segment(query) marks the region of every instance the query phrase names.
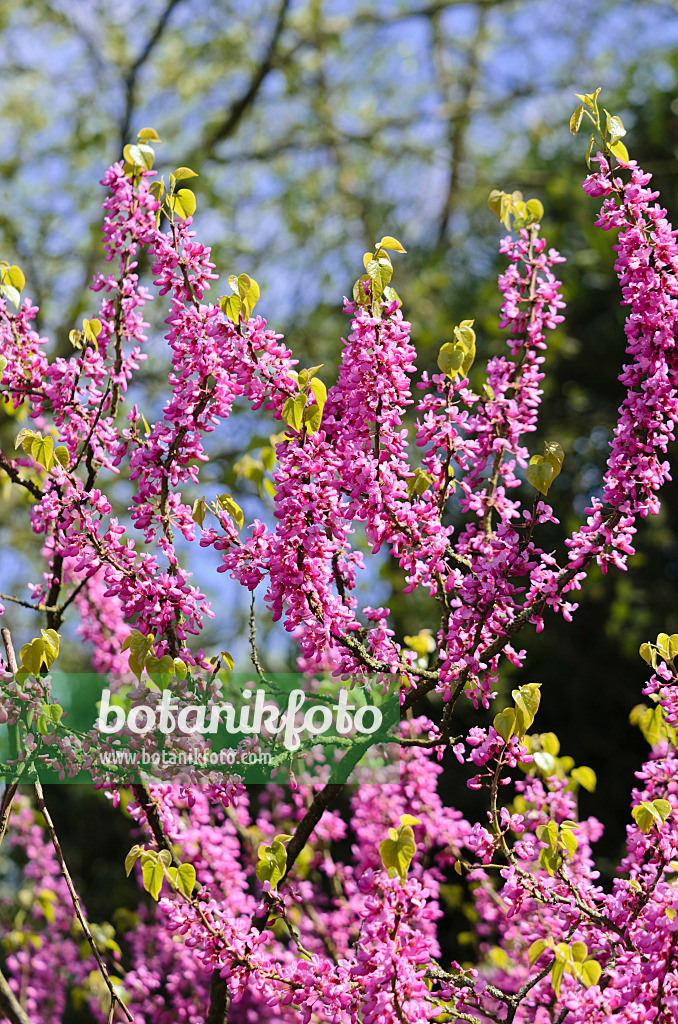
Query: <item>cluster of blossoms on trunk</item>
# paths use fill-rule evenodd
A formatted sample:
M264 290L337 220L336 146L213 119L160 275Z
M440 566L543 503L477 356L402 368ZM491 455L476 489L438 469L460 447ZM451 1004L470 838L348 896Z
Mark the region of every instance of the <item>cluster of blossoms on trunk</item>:
M6 288L0 301L1 397L31 416L12 453L0 455L0 469L30 496L30 522L44 555L45 573L24 602L46 618L43 636L3 666L2 715L22 741L11 760L28 783L42 766L72 778L88 770L116 808L123 797L135 843L128 868L155 901L141 900L132 925L85 925L71 893L55 833L33 814L30 797L7 784L0 814L0 838L25 869L21 886L0 888L8 994L0 987L2 1020L49 1024L62 1018L69 998L101 1021L131 1019L147 1024L209 1020L389 1024L457 1018L474 1022L669 1022L678 1014L678 803L676 759L678 637L662 635L643 654L654 672L644 691L654 701L651 756L638 773L624 859L611 892L601 887L592 851L603 825L578 816L577 791L591 769L563 770L556 736L530 732L540 703L537 683L517 687L512 706L489 718L503 658L522 668L521 629L544 629L552 612L570 620L589 565L625 569L638 519L659 511L658 489L670 474L666 453L678 412L678 244L646 173L605 146L583 190L604 199L598 225L618 231L616 268L628 310L622 402L601 492L560 554L540 546L541 525L558 521L546 498L564 457L557 441L534 453L547 335L564 319L556 253L543 238L534 206L502 195L502 220L515 228L499 246L509 265L499 278L507 352L489 359L481 388L470 371L477 351L473 321L465 321L441 350L437 372L417 374L416 352L400 301L384 276L397 240L382 238L344 310L350 320L336 383L327 389L253 309L259 288L245 275L232 278L230 300L208 301L216 276L209 249L196 241L185 193L159 188L143 142L104 175L104 249L112 271L94 278L100 308L75 336L75 354L50 360L33 325L38 312L27 298L15 311ZM375 698L396 692L403 716L393 731L401 752L398 778L384 781L355 756L349 782L319 781L307 765L252 792L237 775L166 778L160 772L128 788L102 769L100 755L115 744L96 730L71 732L50 691L50 668L59 649L59 629L69 616L96 669L129 705L160 708L165 687L150 682L163 666L178 709L218 698L219 667L194 639L215 611L180 561L185 542L216 552L217 569L263 600L294 642L300 679L346 684ZM248 522L232 497L192 498L206 486L211 433L244 406L272 423L271 514ZM436 601L441 615L415 638L397 636L387 608L361 604L361 587L378 552L400 566L406 594L419 591ZM168 303L169 397L152 425L126 396L147 353L143 310L154 292ZM444 958L445 893L455 872L465 880L475 908L478 955L473 965ZM487 795L487 815L474 823L442 800L441 776L450 772ZM458 702L471 701L479 718L464 736L452 736ZM132 496L125 513L116 513L105 487L118 479L127 480ZM153 288L139 284L141 256L151 268ZM440 712L435 720L420 712L427 693ZM188 734L178 740L189 751L198 741Z

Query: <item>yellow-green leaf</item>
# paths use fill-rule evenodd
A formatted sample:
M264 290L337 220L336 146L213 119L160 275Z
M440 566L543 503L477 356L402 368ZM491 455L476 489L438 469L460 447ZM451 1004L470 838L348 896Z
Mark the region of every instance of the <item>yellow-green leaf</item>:
M189 189L180 189L170 197L170 207L177 216L184 220L194 215L196 208L196 201L194 193Z
M192 512L192 520L201 527L203 526L207 508L205 497L203 497L196 499L193 505Z
M183 166L178 168L174 172L174 176L175 180L179 180L186 179L198 176L198 173L187 167Z
M596 774L594 770L587 766L581 766L572 770L571 777L580 785L589 792L594 792L596 788L597 780Z
M416 844L411 824L400 825L397 831L390 829L388 837L380 842L379 851L382 862L388 873L389 877L393 877L397 874L404 883L410 865L416 851Z
M617 159L621 163L628 164L629 160L629 154L625 145L619 140L618 140L609 146L610 151Z
M285 423L297 432L301 431L303 424L303 415L307 397L303 394L297 394L286 399L282 411L282 418Z
M156 131L153 128L147 127L141 129L138 133L138 139L148 142L162 142Z
M531 457L526 473L527 482L537 489L542 495L547 495L550 486L555 474L553 466L545 461L541 455L536 455Z
M152 634L144 635L138 629L133 629L130 634L123 643L122 650L130 649L129 662L130 669L139 679L143 670L146 659L150 651L155 638Z
M21 292L25 285L25 277L21 269L16 265L12 265L2 271L2 285L9 286L19 292Z
M125 161L134 166L149 170L152 168L155 154L153 148L146 144L141 142L137 144L129 144L124 147L123 154Z
M573 135L577 136L582 121L584 110L583 105L579 105L570 118L570 131Z
M34 436L31 443L30 454L34 461L41 465L48 471L53 463L53 450L54 446L52 437L48 435L45 439L39 436Z
M243 528L244 520L244 513L240 506L227 494L225 493L218 496L217 500L217 504L220 509L227 512L230 517L235 521L239 529Z
M69 460L69 455L68 448L63 445L59 445L54 450L54 457L64 469L68 468Z
M177 876L177 884L180 891L188 897L191 897L196 880L196 871L192 864L186 863L178 867Z
M375 251L380 248L385 249L389 249L401 253L406 253L406 251L400 242L392 236L387 235L382 237L380 241L377 243Z

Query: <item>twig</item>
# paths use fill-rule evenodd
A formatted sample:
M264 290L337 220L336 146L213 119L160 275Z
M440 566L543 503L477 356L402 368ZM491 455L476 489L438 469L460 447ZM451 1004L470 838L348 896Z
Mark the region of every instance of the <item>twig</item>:
M128 1021L133 1023L134 1019L121 997L117 994L109 976L107 968L103 960L80 905L80 901L65 861L54 825L45 803L43 790L40 782L35 782L34 787L38 806L45 820L48 832L52 841L60 868L68 889L76 916L86 937L110 995L112 1004L118 1003Z
M1 971L0 974L0 1011L5 1018L13 1024L31 1024L30 1020L10 988L8 983Z
M13 800L18 788L18 783L6 784L0 809L0 846L4 837L11 811L11 807ZM10 630L5 626L0 632L5 649L7 663L14 677L18 671L18 667L12 642Z

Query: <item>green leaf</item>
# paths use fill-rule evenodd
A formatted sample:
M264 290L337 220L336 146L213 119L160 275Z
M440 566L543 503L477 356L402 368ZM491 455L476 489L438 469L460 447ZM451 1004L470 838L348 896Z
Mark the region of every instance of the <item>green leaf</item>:
M591 959L586 961L582 965L581 974L582 980L586 987L591 987L597 984L602 972L601 967L596 960Z
M162 178L161 180L152 182L149 186L149 193L159 200L163 193L165 189L164 181Z
M669 638L667 634L662 632L656 637L656 646L660 654L664 660L668 660L669 656Z
M322 412L327 399L327 389L323 381L316 377L310 380L310 386L316 400L317 404Z
M549 776L555 774L557 766L556 758L550 753L543 751L538 751L533 754L534 762L540 770L545 776Z
M463 345L447 342L441 348L438 357L437 364L440 370L452 379L458 374L463 364L466 352Z
M531 457L526 473L527 482L537 489L542 495L547 495L551 483L555 475L553 466L545 461L541 455L536 455Z
M648 642L641 644L639 651L640 657L649 665L654 669L656 666L656 660L652 646Z
M595 142L595 138L593 132L590 137L589 143L586 155L586 159L587 165L590 170L591 167L591 155Z
M169 201L171 210L183 220L193 216L196 209L196 201L194 193L189 189L181 189L169 197Z
M36 435L32 440L30 454L34 461L41 465L48 471L53 463L53 450L54 446L52 437L48 435L45 439Z
M297 394L286 399L282 411L282 418L285 423L297 432L301 431L303 424L303 415L306 403L306 396L303 394Z
M551 971L552 986L557 997L559 996L560 988L561 983L565 967L565 961L556 959L556 960Z
M25 277L19 266L13 265L2 271L2 284L10 287L14 289L18 292L21 292L25 285Z
M67 469L69 462L69 455L68 448L63 445L59 445L54 450L54 457L63 468Z
M571 777L580 785L589 792L594 792L597 784L597 779L595 771L591 768L587 766L581 766L572 770Z
M584 109L582 105L579 105L571 116L569 126L571 133L576 136L580 128L584 113Z
M400 242L392 236L387 235L382 237L380 241L376 244L375 253L379 248L388 249L401 253L406 253L406 251Z
M530 967L532 967L547 948L550 948L549 943L546 939L541 938L534 941L529 948L528 953L528 962Z
M228 296L224 296L220 299L219 304L222 311L233 323L238 324L240 320L240 314L243 308L242 301L238 295L234 294Z
M548 849L552 852L557 851L558 835L558 825L554 820L550 820L546 825L537 826L536 832L537 838L541 841L547 843Z
M232 671L234 667L234 660L230 653L225 651L221 651L220 656L224 663L228 671Z
M585 960L588 953L588 949L585 943L581 941L575 941L570 948L573 961L581 963Z
M577 840L573 833L568 829L561 829L560 836L560 840L566 851L571 861L577 848L578 844Z
M373 282L373 293L375 299L379 298L390 281L393 273L393 267L390 260L386 255L382 257L368 261L366 269L369 276Z
M365 289L366 283L371 281L369 275L365 275L357 280L354 284L352 294L355 302L363 306L369 304L369 295Z
M270 845L263 844L259 845L258 854L259 858L256 869L256 876L260 882L269 881L272 889L276 889L279 882L284 876L287 864L287 854L284 844L293 837L281 834L276 836Z
M144 851L140 846L135 844L128 853L125 859L125 865L126 875L129 877L131 871L138 859Z
M14 446L16 450L20 445L28 455L30 451L32 444L32 439L37 436L34 431L28 428L22 428L19 432L15 439Z
M148 127L146 128L142 128L138 133L138 139L150 142L160 142L162 141L157 133L153 128Z
M146 659L150 651L155 638L153 634L144 635L138 629L133 629L130 634L123 643L122 650L130 649L129 662L129 668L139 679L144 667Z
M516 707L516 730L520 736L524 735L533 722L538 710L540 702L540 683L530 683L512 691Z
M167 654L159 659L150 654L145 658L145 668L152 681L162 690L167 688L174 672L174 660L171 655Z
M322 411L321 407L317 405L305 407L303 417L303 425L309 434L313 434L320 428L322 420Z
M44 660L48 670L59 655L60 641L59 634L53 629L41 630L41 635L44 646Z
M20 304L20 293L13 287L6 285L0 285L0 293L10 301L18 308Z
M243 307L248 318L250 316L260 297L260 290L257 282L246 274L242 274L237 278L238 288L238 293L242 301ZM229 278L229 285L231 282L231 278Z
M628 164L629 160L629 154L627 148L622 142L618 140L609 146L610 151L617 159L621 163Z
M7 360L5 356L0 356L0 382L1 384L4 371L7 365Z
M164 867L162 861L157 857L146 854L147 859L144 862L144 855L142 855L142 875L144 888L149 892L153 899L157 901L161 891L164 878Z
M404 883L410 865L416 851L416 844L412 827L408 824L403 824L397 830L389 828L389 835L379 845L379 853L383 864L391 878L397 874Z
M408 497L411 498L414 494L423 495L429 488L433 482L433 478L425 471L418 467L416 468L412 477L408 480L407 489Z
M638 826L644 834L648 834L655 824L659 825L663 824L671 810L671 805L665 800L659 799L651 802L646 800L632 810L632 815Z
M175 676L178 680L182 680L186 678L188 669L186 664L183 660L179 658L175 658L174 661L173 671Z
M613 144L619 139L627 134L619 117L615 115L610 115L606 109L605 112L607 117L606 134L610 135Z
M125 161L134 166L148 170L152 169L155 155L154 150L150 146L143 143L137 144L129 144L124 147L123 154Z
M669 660L673 661L678 654L678 634L672 634L669 638L668 648L668 652Z
M184 166L177 168L174 172L174 176L175 180L181 180L199 176L196 172L189 168Z
M178 867L177 876L177 884L180 891L188 897L191 897L196 881L196 871L192 864L186 863Z
M205 497L203 497L196 499L193 505L192 512L192 520L202 528L203 525L207 509Z
M244 513L240 506L227 494L225 493L218 496L217 500L217 504L220 509L227 512L230 517L236 522L238 529L242 529L244 522Z
M544 214L544 208L542 203L538 199L534 198L527 201L526 206L527 222L527 226L534 223L539 223L542 221Z
M493 720L493 726L498 733L507 743L515 731L516 721L515 711L510 708L505 708L502 712L498 713Z

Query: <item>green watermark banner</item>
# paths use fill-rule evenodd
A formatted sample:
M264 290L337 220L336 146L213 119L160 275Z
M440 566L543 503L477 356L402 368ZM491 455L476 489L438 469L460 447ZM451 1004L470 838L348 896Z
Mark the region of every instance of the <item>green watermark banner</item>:
M361 685L350 689L344 681L315 681L297 673L274 673L262 679L251 673L232 672L219 679L158 677L152 681L130 685L97 674L54 673L0 680L0 706L5 724L0 727L0 777L4 782L23 781L126 784L151 781L191 784L216 784L237 778L246 783L301 781L311 784L357 780L390 783L398 780L400 711L397 693L384 695L380 684L371 690Z

